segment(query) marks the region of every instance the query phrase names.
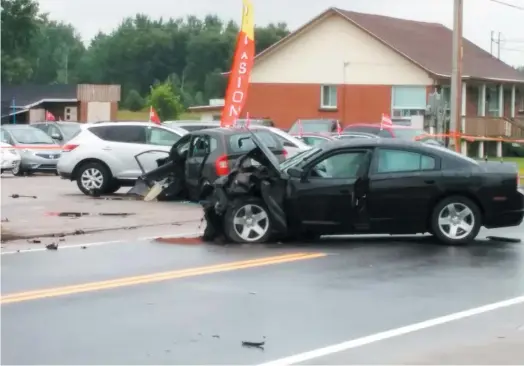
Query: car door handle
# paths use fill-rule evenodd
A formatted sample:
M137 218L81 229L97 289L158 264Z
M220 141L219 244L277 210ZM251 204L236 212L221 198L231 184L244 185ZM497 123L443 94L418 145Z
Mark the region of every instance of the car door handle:
M426 183L427 184L435 184L435 180L428 179L423 181Z

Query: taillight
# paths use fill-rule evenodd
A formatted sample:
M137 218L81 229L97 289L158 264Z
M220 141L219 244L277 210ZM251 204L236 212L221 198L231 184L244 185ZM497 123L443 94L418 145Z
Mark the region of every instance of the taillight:
M69 152L75 149L80 145L77 144L67 144L62 147L62 152Z
M224 176L229 174L228 157L227 155L223 155L219 157L218 157L215 163L215 167L217 176Z
M284 149L283 152L284 157L287 158L288 153L287 150Z

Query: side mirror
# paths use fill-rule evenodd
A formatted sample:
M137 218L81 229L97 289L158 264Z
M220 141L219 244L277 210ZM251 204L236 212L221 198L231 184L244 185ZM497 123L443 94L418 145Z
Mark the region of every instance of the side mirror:
M53 139L58 140L62 140L62 136L61 135L56 133L52 133L51 136Z
M287 174L291 177L301 179L303 178L303 170L301 169L292 167L287 170Z

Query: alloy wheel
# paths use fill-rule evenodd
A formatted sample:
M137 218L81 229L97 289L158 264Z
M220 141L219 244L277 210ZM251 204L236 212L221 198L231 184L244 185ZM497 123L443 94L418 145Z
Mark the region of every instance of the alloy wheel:
M450 203L441 210L438 217L438 226L443 235L452 240L459 240L468 236L473 230L475 226L475 216L472 210L466 205L462 203Z
M236 234L243 240L247 242L253 242L258 240L264 236L269 229L269 218L265 209L258 205L252 204L246 204L238 209L233 218L233 224Z
M99 189L102 187L104 179L103 175L101 171L95 168L91 168L87 169L82 173L81 178L82 186L87 190Z

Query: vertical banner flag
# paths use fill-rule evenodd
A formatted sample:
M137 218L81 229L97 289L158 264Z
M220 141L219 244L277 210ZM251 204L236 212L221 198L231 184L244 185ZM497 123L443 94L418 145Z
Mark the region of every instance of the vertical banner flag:
M251 0L243 0L243 8L241 28L238 35L237 42L225 98L225 102L222 113L221 120L221 127L231 127L239 116L246 102L249 84L249 80L255 54L253 8Z

